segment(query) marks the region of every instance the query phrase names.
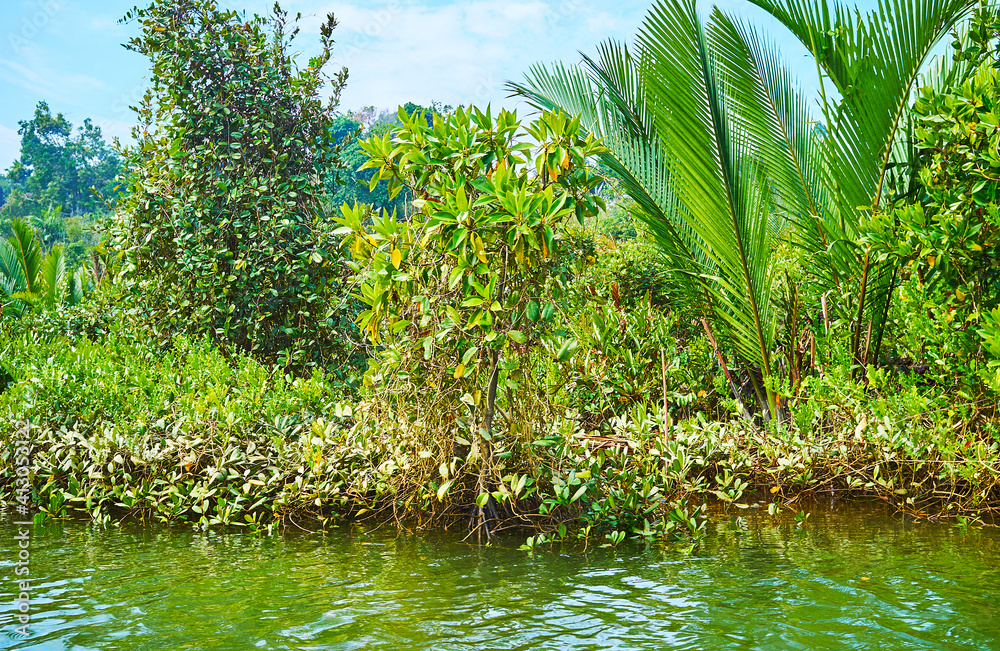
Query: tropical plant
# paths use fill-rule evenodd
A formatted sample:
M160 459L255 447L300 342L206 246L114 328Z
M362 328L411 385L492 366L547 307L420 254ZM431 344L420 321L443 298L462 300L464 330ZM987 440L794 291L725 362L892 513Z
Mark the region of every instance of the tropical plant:
M836 2L803 0L751 0L783 23L813 54L819 73L825 133L822 144L826 201L811 212L800 211L795 237L819 264L814 269L825 276L827 286L840 289L847 312L853 312L851 349L856 363L862 365L875 361L883 342L885 321L897 273L895 260L879 257L864 237L870 220L890 208L894 197L912 191L916 154L910 137L913 127L910 112L915 86L946 84L961 68L940 59L931 66L932 53L943 37L978 4L978 0L880 0L878 8L864 18ZM832 83L837 95L827 94L826 80Z
M324 363L340 348L334 293L342 271L323 206L324 190L319 176L336 164L336 150L328 136L346 69L329 79L322 70L332 57L334 17L330 14L321 26L320 51L301 68L289 48L299 29L277 5L269 18L220 9L214 0L156 0L147 8L130 11L124 20L138 20L142 32L127 47L150 58L153 83L137 109L141 125L134 130L136 145L126 152L129 187L115 215L112 230L125 257L123 281L152 328L166 341L176 332L205 333L227 351L241 351L294 368Z
M401 126L396 110L376 113L375 107L369 107L363 111L335 118L331 128L331 137L340 147L338 163L326 177L331 195L329 202L337 211L345 203L352 205L356 203L370 205L377 209L389 212L398 211L401 215L407 213L412 197L404 190L390 199L387 180L371 185L375 170L363 167L369 158L359 144L361 140L383 135ZM424 113L430 126L434 114L446 114L452 110L452 106L442 106L437 103L428 108L409 102L401 107L408 116L418 112Z
M33 294L38 289L40 282L40 272L43 258L40 245L34 233L24 221L15 218L11 223L12 236L4 241L0 240L0 294L10 300L14 294L26 293ZM7 303L5 308L13 304Z
M601 46L599 59L586 58L586 67L534 67L526 84L512 87L542 108L557 106L581 113L584 126L604 138L609 151L602 160L621 180L624 188L638 204L637 216L646 222L689 292L718 329L725 330L756 385L763 404L773 415L778 409L776 396L766 383L773 372L771 356L774 347L775 317L771 304L774 280L772 252L776 245L780 223L762 162L754 159L758 149L778 168L778 147L761 148L763 130L768 124L748 111L749 99L767 97L767 88L756 59L764 51L746 46L735 22L716 10L707 26L701 25L692 2L654 6L640 31L633 54L626 45L609 42ZM736 108L757 119L753 122L735 119Z
M1000 312L1000 271L997 248L1000 243L1000 184L995 171L998 164L1000 84L1000 7L984 7L977 11L965 34L955 42L956 73L950 84L923 86L912 110L915 191L899 199L893 208L871 222L866 240L878 254L896 263L905 282L900 295L911 303L911 320L918 324L926 322L922 312L936 315L924 330L919 346L906 351L920 362L929 361L936 382L950 384L959 379L975 381L977 374L1000 392L1000 374L977 368L986 352L995 368L1000 364L996 342L1000 340L996 318Z
M401 129L360 143L370 159L363 167L377 169L371 184L387 179L391 194L407 188L414 198L416 212L408 222L393 214L372 215L369 206L344 206L341 222L360 272L358 296L368 307L357 320L372 342L382 347L366 375L366 384L396 397L415 396L416 402L401 409L426 424L430 420L461 421L474 451L467 460L479 459L478 506L482 525L482 509L490 500L493 448L506 444L497 429L498 391L513 395L530 371L520 364L527 341L544 333L538 322L551 319L556 309L546 292L559 248L556 232L574 215L581 221L603 207L603 200L592 192L602 179L587 166L587 160L604 150L593 137L581 137L579 121L559 113L547 113L523 128L515 114L502 110L494 121L490 110L458 108L451 116L436 116L431 127L422 112L400 113ZM530 427L531 416L519 420L508 398L505 430ZM567 338L551 351L561 362L569 359L577 345ZM446 471L437 497L443 497L456 480Z
M67 271L65 252L62 246L56 245L44 257L37 235L24 220L14 219L11 224L12 236L6 240L0 240L0 298L3 302L0 313L17 315L34 306L51 308L58 304L71 306L79 304L98 282L92 282L91 266L85 263L77 270Z
M937 42L975 2L971 0L900 0L884 3L864 21L841 6L800 0L753 0L788 26L814 53L822 80L831 80L840 97L823 92L824 126L820 126L774 48L764 43L754 30L716 9L702 25L693 0L671 0L652 7L632 47L612 41L600 45L598 58L585 57L583 66L533 66L524 83L510 83L509 88L543 110L559 107L581 113L584 127L606 139L605 164L619 177L677 271L683 276L747 369L762 402L777 416L779 400L772 381L775 327L775 247L781 230L787 226L793 240L812 254L812 272L829 288L839 288L851 328L855 362L863 365L876 357L893 279L893 267L858 242L867 219L884 205L899 162L907 162L905 145L906 109L918 74Z

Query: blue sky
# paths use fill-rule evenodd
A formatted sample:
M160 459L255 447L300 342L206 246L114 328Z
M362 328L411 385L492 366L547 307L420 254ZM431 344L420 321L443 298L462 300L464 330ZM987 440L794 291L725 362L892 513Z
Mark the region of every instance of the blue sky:
M579 51L592 52L596 44L606 38L631 40L652 0L514 0L510 1L326 0L287 0L281 4L287 10L304 14L298 47L307 52L317 44L319 24L331 10L339 20L335 66L346 65L351 75L340 105L346 110L371 105L389 108L408 101L505 105L516 109L519 102L506 98L502 88L505 81L519 78L535 61L577 61ZM0 13L0 169L6 169L19 152L18 121L30 118L39 99L47 101L54 112L62 112L76 126L89 116L111 137L127 138L133 119L128 107L141 97L147 71L146 59L120 46L137 31L134 26L117 23L136 0L1 0ZM717 0L717 5L762 26L780 42L790 63L806 82L815 76L802 48L745 0ZM219 4L251 12L265 13L273 3L265 0L221 0ZM876 0L861 0L862 8L874 6ZM706 9L713 3L701 0Z

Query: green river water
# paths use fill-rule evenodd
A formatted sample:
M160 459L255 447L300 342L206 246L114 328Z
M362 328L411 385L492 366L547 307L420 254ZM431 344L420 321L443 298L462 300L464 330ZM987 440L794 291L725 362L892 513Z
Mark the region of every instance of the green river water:
M0 648L49 650L272 649L438 649L442 650L597 649L1000 649L1000 530L955 528L944 524L910 523L877 508L843 503L832 508L806 505L812 516L799 529L790 514L771 516L763 509L747 511L745 528L721 513L711 517L705 542L688 552L676 545L625 542L615 548L516 551L520 538L485 547L463 543L459 536L350 529L324 536L299 532L267 537L172 528L98 528L85 523L57 523L29 528L30 622L26 639L14 631L19 586L14 582L20 531L8 513L0 518Z

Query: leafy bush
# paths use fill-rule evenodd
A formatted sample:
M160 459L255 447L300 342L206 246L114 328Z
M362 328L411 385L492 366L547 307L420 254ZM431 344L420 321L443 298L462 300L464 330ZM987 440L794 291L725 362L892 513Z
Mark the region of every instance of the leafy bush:
M568 361L560 363L556 357L544 350L530 356L535 369L545 369L544 375L554 378L554 384L563 388L550 398L554 404L570 408L579 414L579 426L585 431L605 431L613 419L628 413L636 404L666 406L670 420L685 420L698 411L711 411L717 397L714 388L715 360L710 346L704 337L687 337L679 323L679 316L643 302L629 308L609 302L594 301L568 320L565 331L579 342L580 351Z
M926 379L944 387L953 386L963 400L985 388L1000 396L1000 375L995 371L1000 361L990 343L1000 334L989 315L1000 306L1000 188L995 172L998 163L1000 107L1000 21L996 8L984 6L977 11L965 37L955 40L955 60L944 82L922 88L913 108L916 159L912 162L916 191L901 198L891 212L871 222L868 238L882 257L897 262L902 283L898 290L899 304L896 314L899 354L929 371Z
M300 69L288 49L297 31L277 5L272 17L243 19L238 12L220 10L214 0L159 0L126 16L138 20L143 34L129 42L129 48L150 58L153 74L151 87L137 109L141 124L134 132L137 144L125 152L129 184L111 228L125 256L123 283L152 330L167 340L175 332L206 334L226 351L242 351L295 368L323 362L337 349L335 296L340 272L336 248L322 210L322 187L318 175L335 163L328 132L346 69L333 78L333 97L325 104L320 97L327 79L321 71L332 55L334 20L331 14L321 27L321 52Z
M451 116L435 116L432 128L423 114L400 111L401 129L361 143L371 159L364 167L378 170L372 181L389 180L390 193L406 187L415 198L413 221L401 221L397 215L370 215L370 207L345 205L341 220L358 267L359 297L369 307L359 315L359 324L373 343L382 347L364 379L370 387L374 412L394 423L403 411L416 446L425 452L430 446L448 448L460 428L469 451L465 459L478 473L478 492L488 502L495 446L514 432L524 403L513 404L509 397L521 391L527 371L518 361L557 310L545 294L558 254L557 231L574 214L580 221L596 212L602 201L591 192L601 180L588 169L585 160L602 149L593 138L581 135L578 121L559 113L549 113L523 127L514 114L503 110L494 120L490 111L460 108ZM503 427L494 425L504 393L508 397ZM557 355L564 361L575 348L566 340ZM446 474L440 498L457 480Z
M694 314L694 310L683 301L687 296L681 292L670 270L668 262L653 242L645 238L636 238L617 241L603 237L599 231L585 230L581 232L570 230L569 237L586 243L591 260L573 279L574 290L586 297L596 294L605 299L612 299L628 310L649 301L655 306L683 309ZM577 248L584 249L581 245L577 243Z
M1 364L14 380L11 387L0 397L0 408L9 420L28 419L39 425L72 425L84 433L95 433L103 427L113 426L125 438L141 433L158 420L185 421L203 426L223 426L221 433L235 432L241 424L251 427L281 415L298 414L303 420L329 413L342 394L320 369L307 378L294 379L268 369L252 358L239 356L232 363L210 344L177 336L166 349L151 345L151 341L108 332L98 343L84 337L74 341L57 338L46 340L31 332L5 339Z

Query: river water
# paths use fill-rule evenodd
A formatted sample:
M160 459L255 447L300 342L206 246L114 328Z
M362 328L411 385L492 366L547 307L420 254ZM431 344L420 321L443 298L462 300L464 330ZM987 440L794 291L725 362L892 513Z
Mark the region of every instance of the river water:
M713 514L704 543L690 551L679 545L625 542L614 548L569 548L523 553L513 537L489 548L463 543L459 536L345 529L325 536L300 532L269 537L151 527L100 528L75 522L29 527L27 565L31 576L28 637L16 633L18 537L26 532L6 514L0 522L0 648L44 650L437 649L442 650L595 649L1000 649L1000 531L905 521L879 508L844 503L832 508L815 508L800 527L789 514L770 515L763 509L747 511L744 524L722 514Z

